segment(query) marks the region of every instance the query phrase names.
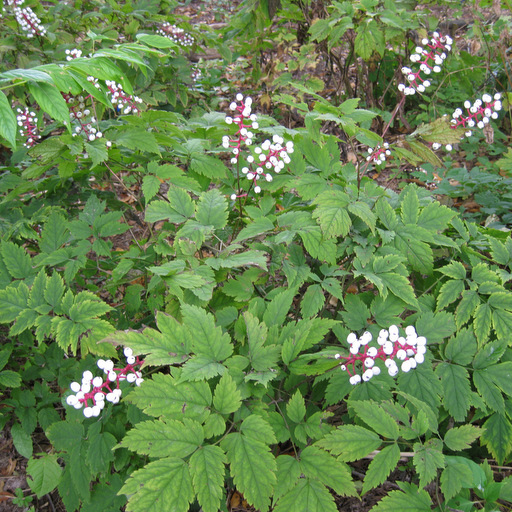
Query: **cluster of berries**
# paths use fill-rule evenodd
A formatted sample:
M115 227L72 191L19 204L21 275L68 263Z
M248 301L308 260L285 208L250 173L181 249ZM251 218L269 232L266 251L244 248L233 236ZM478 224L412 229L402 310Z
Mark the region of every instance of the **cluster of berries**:
M389 143L385 142L380 147L380 145L373 149L369 147L368 152L369 156L367 156L366 160L373 163L378 166L384 165L386 160L391 154L389 147Z
M91 114L91 110L86 107L86 101L92 97L90 96L85 97L81 95L76 97L68 94L63 94L63 96L70 109L70 121L76 125L73 132L74 137L82 133L91 142L102 137L103 133L93 126L93 123L96 123L96 118Z
M250 155L246 159L251 168L254 163L255 171L246 166L241 169L242 173L253 183L255 193L261 193L261 187L255 183L262 178L269 182L274 179L268 171L272 169L275 173L279 173L290 161L289 155L294 152L293 142L289 141L283 146L285 140L278 135L274 135L272 140L266 140L258 147L253 150L256 156ZM231 164L238 164L242 143L250 147L254 135L249 129L255 129L259 127L256 115L251 113L252 98L248 97L244 98L240 92L236 97L236 102L230 103L230 109L237 113L232 117L227 115L225 120L227 124L236 124L238 129L233 138L224 135L222 144L225 149L230 148L234 156L231 160ZM246 197L246 193L235 193L231 195L232 201L239 197Z
M157 31L161 35L180 45L180 46L189 47L193 45L195 41L193 37L180 28L175 25L172 25L168 22L164 22Z
M107 80L105 83L110 93L110 100L118 112L125 114L136 114L140 112L140 109L138 105L142 103L142 99L136 96L130 95L125 92L120 84L118 84L114 81Z
M121 369L114 368L114 361L100 359L97 363L98 366L107 376L106 380L99 376L94 377L90 370L83 372L81 383L77 382L71 383L70 388L75 394L70 394L66 399L66 403L76 409L80 409L84 406L83 413L86 418L97 417L105 406L105 400L114 404L119 403L122 392L120 386L120 382L125 380L130 383L134 383L139 387L143 380L140 370L135 369L142 365L144 361L141 361L138 356L134 357L131 349L127 346L124 350L124 354L126 358L126 366Z
M349 382L354 385L363 381L367 383L372 377L381 374L381 367L376 364L377 360L383 361L389 375L395 377L398 373L400 368L404 372L408 372L419 364L423 363L426 350L426 337L418 336L413 326L406 327L405 331L406 337L400 336L399 330L396 325L391 325L388 330L382 329L379 333L377 340L378 346L369 346L373 338L371 332L365 332L359 339L355 333L350 333L347 338L350 355L344 356L336 353L335 358L343 360L340 366L342 371L346 371L350 376ZM362 373L357 373L357 366Z
M37 16L30 7L26 7L22 8L21 6L25 0L7 0L7 5L12 6L13 12L18 23L22 31L26 32L28 38L32 38L35 36L43 36L46 34L46 30Z
M65 50L66 56L66 60L69 61L79 58L82 56L82 51L76 48L71 50L67 49Z
M408 67L403 67L401 71L406 77L409 83L408 87L402 83L398 85L398 89L406 95L412 95L417 92L422 93L431 85L430 79L422 77L422 74L428 76L433 72L438 74L441 70L441 66L451 48L453 40L448 36L441 36L435 31L431 39L422 39L423 48L419 46L415 48L415 52L411 55L410 60L415 63L419 63L419 69L415 71Z
M19 132L24 139L25 139L24 146L28 148L32 147L41 137L37 132L37 121L36 112L31 111L26 107L24 109L18 108L17 111L18 112L17 119L18 126L20 127Z

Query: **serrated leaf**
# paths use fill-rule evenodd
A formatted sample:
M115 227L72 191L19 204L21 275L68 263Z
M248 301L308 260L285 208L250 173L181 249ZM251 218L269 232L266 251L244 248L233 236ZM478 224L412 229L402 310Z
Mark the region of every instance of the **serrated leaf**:
M440 396L443 392L441 384L438 378L427 364L423 363L414 370L406 373L400 372L398 379L399 389L406 390L408 394L428 404L432 409L436 410L440 404Z
M404 189L400 195L401 203L401 212L402 222L407 225L408 224L417 224L418 217L419 213L419 201L416 189L414 186L409 185Z
M87 451L86 460L92 474L107 473L110 468L110 464L114 459L113 447L118 443L116 439L110 432L101 432L101 423L97 423L90 426L88 430L88 437L89 441Z
M189 463L194 489L197 496L198 501L204 512L217 512L220 508L220 501L223 495L224 489L224 465L226 461L226 455L219 446L206 445L201 447L191 456Z
M188 466L183 460L170 457L149 463L143 468L132 473L118 494L125 494L130 496L127 506L127 511L138 512L142 511L149 512L167 512L171 510L177 512L186 512L194 498L194 492Z
M193 153L190 163L190 169L209 178L216 179L224 178L226 175L227 169L223 162L217 158L212 156L197 153Z
M499 412L496 412L487 419L483 425L484 431L481 436L481 443L485 445L496 459L501 466L508 456L512 450L512 425L505 415Z
M307 478L316 479L334 490L337 494L347 496L356 494L355 486L348 468L345 464L339 462L329 454L320 448L313 446L308 446L301 452L299 461L303 473Z
M154 175L147 175L143 177L142 185L142 189L146 203L152 199L158 192L160 188L161 183L159 178Z
M306 291L303 295L301 302L301 312L303 318L310 318L317 314L324 305L325 303L325 297L322 289L320 285L316 284L313 284L308 287Z
M441 483L441 491L443 492L444 496L447 501L457 494L463 487L473 487L473 476L470 468L463 464L455 462L449 462L450 457L447 457L447 464L441 475L440 481Z
M477 370L473 372L473 381L479 393L485 401L486 405L495 411L503 411L505 404L501 391L494 383L491 375L485 370Z
M436 369L436 374L440 377L444 392L443 395L443 404L450 414L453 416L454 420L459 422L464 421L471 404L471 388L467 370L461 366L445 363L440 363Z
M501 309L495 309L492 313L492 323L498 339L507 339L512 329L512 312Z
M0 385L7 387L15 388L20 386L22 381L20 375L16 372L9 370L5 370L0 372Z
M424 489L419 489L415 486L411 486L411 492L392 491L375 506L369 512L430 512L431 510L432 501L430 496Z
M272 221L267 217L260 217L250 221L248 225L242 229L234 241L236 243L261 235L274 229L274 225Z
M33 452L33 446L31 437L22 427L20 423L14 423L11 428L10 432L14 446L18 453L27 459L31 457Z
M286 408L286 414L290 420L296 423L301 423L305 417L306 411L305 402L303 396L298 389L290 399Z
M318 205L313 212L312 216L316 219L321 228L324 238L327 239L347 235L351 225L351 220L346 208L349 202L348 195L340 191L334 190L330 190L320 194L312 203Z
M441 205L436 201L435 201L428 204L420 213L417 225L432 232L438 232L446 229L456 213L455 211L443 205Z
M400 450L397 444L392 444L384 448L378 453L374 457L369 466L363 483L362 494L364 494L374 487L376 487L385 481L389 475L396 467L400 458Z
M495 262L501 265L507 265L510 261L511 256L506 246L500 241L490 236L488 238L491 250L491 255Z
M39 498L52 491L56 488L59 483L62 476L62 467L57 463L58 456L46 454L38 459L30 458L27 465L27 473L30 477L28 483L31 489L36 495Z
M151 380L146 379L141 386L136 388L128 395L127 400L135 404L147 414L156 417L162 416L172 419L182 419L185 410L188 417L203 422L209 414L208 408L210 407L212 400L211 390L207 382L203 381L195 382L178 382L173 376L156 373Z
M484 344L488 339L491 328L492 318L492 311L489 305L485 303L481 303L476 309L474 315L474 329L478 342L480 346Z
M430 123L420 125L409 137L419 137L428 142L437 142L441 141L446 144L455 144L459 142L464 135L465 129L464 127L454 128L448 116L443 116Z
M413 307L418 307L418 303L413 289L409 281L406 277L394 272L388 272L377 275L379 278L391 293Z
M481 301L479 296L477 292L472 290L465 290L462 294L462 298L457 307L455 317L457 328L459 328L467 322L468 322L477 307Z
M437 299L437 311L441 310L458 299L465 288L463 280L451 280L444 283L439 291Z
M337 512L337 508L331 495L324 485L316 480L306 478L299 479L297 483L290 491L280 498L275 507L273 512L310 512L314 511L331 512Z
M361 201L356 201L348 204L348 210L354 215L355 215L369 227L372 232L376 231L375 230L377 217L370 208L368 204Z
M276 295L268 305L263 317L265 324L269 327L276 325L282 326L289 312L295 294L295 290L284 290Z
M357 34L355 40L355 49L358 55L364 60L368 60L375 51L382 56L385 50L385 41L384 34L380 29L378 24L373 19L358 26L356 32Z
M183 421L171 420L164 421L160 420L139 422L135 427L128 431L121 443L122 446L143 455L148 455L152 457L171 457L185 458L201 446L204 440L203 430L201 426L198 422L184 417Z
M459 451L469 449L471 444L482 435L482 429L476 426L470 424L452 428L445 434L444 440L445 444L453 451Z
M69 127L70 125L70 113L67 104L59 90L54 86L47 83L33 83L28 82L28 88L30 92L43 111L47 113L51 117Z
M4 242L0 245L0 254L7 269L12 277L16 279L24 279L31 276L33 273L32 262L30 257L22 247L17 245L12 242Z
M417 226L409 224L397 230L396 235L394 239L394 243L397 249L403 254L407 256L407 259L412 268L422 273L430 275L433 269L433 254L432 247L419 238Z
M468 329L463 329L458 331L456 335L448 341L445 350L445 356L453 362L464 366L469 364L472 361L477 349L476 339L474 333Z
M239 433L232 433L227 435L222 444L226 451L231 470L231 475L238 491L243 493L246 500L260 510L265 512L269 509L271 496L276 482L276 461L268 446L262 442ZM259 438L266 439L263 435Z
M70 452L76 444L76 439L82 439L84 436L84 429L82 424L69 421L59 421L59 422L52 424L46 433L47 437L51 441L54 448L59 451L65 451Z
M220 380L215 389L213 400L213 404L217 411L222 414L230 414L237 411L241 405L241 395L235 383L229 374L225 374Z
M425 337L429 344L434 343L441 343L446 338L450 336L456 332L456 328L453 314L449 312L443 311L434 313L430 311L423 312L416 323L416 331Z
M419 486L421 489L436 477L438 469L444 468L445 464L444 456L442 452L442 443L440 440L433 438L423 444L419 443L415 443L413 447L415 453L413 457L413 463L420 477Z
M360 426L354 425L342 425L315 444L329 451L334 455L338 456L339 460L348 462L358 460L364 458L370 453L379 448L382 442L379 436L373 432Z
M228 217L227 206L228 206L226 198L222 195L218 189L212 189L201 195L198 201L197 206L196 220L201 224L205 226L212 226L216 229L221 229L225 227Z
M358 418L362 420L376 432L381 435L390 439L397 440L399 432L397 422L375 402L371 401L350 401L349 406L353 408Z
M1 90L0 92L0 136L7 140L14 150L16 146L16 136L18 129L16 117L6 96Z
M120 130L114 140L116 144L132 150L136 150L153 153L160 155L160 150L154 134L142 128L135 128L131 127L127 130L123 131Z

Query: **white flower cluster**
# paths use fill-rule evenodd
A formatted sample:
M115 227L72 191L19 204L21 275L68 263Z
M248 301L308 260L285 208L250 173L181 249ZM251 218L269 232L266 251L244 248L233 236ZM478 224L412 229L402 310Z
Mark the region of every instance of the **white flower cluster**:
M22 8L21 6L24 2L24 0L7 0L7 5L11 6L17 22L19 25L22 31L26 32L28 38L32 38L35 36L44 36L47 32L44 26L42 25L40 20L30 7L26 7Z
M400 336L399 330L396 325L391 325L388 330L382 329L379 333L377 340L377 346L369 346L373 339L371 332L365 332L359 339L355 333L350 333L347 338L350 355L344 356L336 353L335 358L344 360L340 367L342 371L347 371L350 376L349 382L354 385L363 381L367 383L372 377L381 374L381 367L375 363L382 360L390 376L396 376L399 371L408 372L419 364L423 363L426 350L426 337L418 336L413 326L406 327L405 331L406 337ZM359 365L361 374L357 373Z
M82 51L76 48L71 50L67 49L65 50L66 56L66 60L69 61L79 58L82 56Z
M391 152L389 148L389 144L385 141L382 146L377 146L375 149L369 148L368 151L369 156L365 157L368 162L372 161L376 166L384 165L387 157L391 155Z
M138 108L138 104L142 103L142 99L136 96L129 95L125 93L121 85L116 83L115 81L111 81L107 80L105 83L111 95L110 100L115 107L118 111L124 114L129 114L131 113L136 114L140 112L140 109Z
M183 47L189 47L193 45L195 41L193 37L189 34L185 32L182 28L172 25L168 22L164 22L161 26L156 32L162 35Z
M17 108L18 115L16 116L18 126L20 127L19 132L25 140L23 145L26 147L32 147L41 137L37 132L37 120L36 113L32 111L31 112L26 106L25 109Z
M103 370L107 377L105 380L99 376L94 377L91 371L87 370L83 373L81 382L72 382L70 388L73 393L66 398L66 403L76 409L81 409L83 406L83 415L88 418L99 416L102 410L105 406L106 401L115 404L119 402L123 391L119 387L120 381L125 380L138 386L144 381L140 371L135 370L135 366L142 364L140 360L134 357L131 349L127 347L123 350L127 361L127 366L119 370L114 368L114 361L100 359L97 363L98 367ZM112 387L115 382L116 388Z
M72 135L75 137L80 134L84 134L88 141L92 141L103 137L102 132L92 125L96 122L96 118L91 114L91 110L86 107L86 102L91 96L85 97L81 95L76 97L67 94L63 95L70 108L70 121L75 124L74 130Z
M441 66L446 58L453 42L450 36L442 36L438 33L434 31L433 36L430 40L426 38L422 40L422 46L416 47L414 52L410 58L411 62L416 63L420 63L418 70L414 71L405 65L401 70L409 82L408 86L402 83L398 85L398 89L406 95L412 95L418 92L423 93L431 84L430 79L422 77L422 74L428 76L433 72L438 74L441 70Z

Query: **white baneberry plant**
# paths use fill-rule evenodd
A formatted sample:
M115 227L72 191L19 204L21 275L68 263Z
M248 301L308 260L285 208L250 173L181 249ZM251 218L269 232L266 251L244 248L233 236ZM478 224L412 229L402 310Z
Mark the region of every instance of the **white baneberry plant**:
M248 97L244 98L240 92L236 97L236 101L230 104L230 109L234 112L232 116L226 116L226 124L234 124L239 128L233 136L224 136L222 142L223 147L232 151L231 163L237 166L237 174L238 190L230 196L232 200L249 196L242 188L240 181L240 173L251 182L249 192L252 188L256 194L261 192L260 180L271 182L273 178L273 173L279 173L290 161L290 155L294 150L292 141L285 142L281 136L275 134L271 140L266 140L260 145L255 147L253 154L248 155L245 159L246 165L239 169L242 148L252 145L254 134L251 129L255 130L259 128L256 115L251 113L252 98Z
M139 369L145 362L137 356L133 356L133 352L129 347L125 347L124 352L126 359L126 365L122 368L115 368L113 361L100 359L97 363L98 368L102 370L106 374L106 378L99 376L94 376L90 369L83 372L81 382L72 382L70 388L73 393L66 397L66 403L76 409L83 409L84 416L88 418L93 417L98 417L108 401L113 404L119 403L122 393L120 383L125 380L130 383L134 383L139 387L143 381L142 375Z
M350 333L346 339L349 346L349 355L336 354L335 358L343 361L340 365L341 370L349 374L351 384L356 385L362 381L367 382L373 377L380 374L383 369L387 369L388 374L393 377L397 375L399 371L408 372L424 362L426 350L426 338L417 334L413 325L405 328L405 337L400 335L397 325L391 325L388 330L382 328L375 343L371 344L374 338L370 332L365 332L359 337L354 333Z
M26 33L27 38L32 38L36 36L46 36L46 29L42 24L40 20L30 7L22 7L24 0L7 0L7 5L11 7L17 22L22 32Z
M189 47L193 45L195 41L193 37L189 34L185 32L185 30L175 25L168 22L165 22L158 28L157 33L169 39L179 45L185 47Z
M124 114L137 114L141 111L139 106L142 102L142 99L137 96L128 94L124 91L122 86L114 81L107 80L105 83L108 88L110 100L117 112Z

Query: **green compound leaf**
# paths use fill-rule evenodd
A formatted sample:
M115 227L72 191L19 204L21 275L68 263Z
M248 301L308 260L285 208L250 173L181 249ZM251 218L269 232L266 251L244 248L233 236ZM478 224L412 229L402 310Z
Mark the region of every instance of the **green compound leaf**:
M352 480L350 471L346 465L338 461L332 456L325 451L315 446L309 446L304 449L300 455L300 464L303 474L308 478L317 479L322 483L331 488L339 495L352 496L356 495L355 483Z
M313 202L317 206L313 212L313 216L317 221L321 228L324 238L328 239L341 236L346 236L350 230L351 220L347 210L347 206L349 202L348 195L340 191L334 190L330 190L320 194Z
M315 511L330 512L337 512L337 508L331 495L324 485L322 485L319 481L307 478L303 478L298 480L297 484L286 494L280 498L275 507L273 512L311 512Z
M498 462L500 466L512 450L512 425L505 415L498 412L492 414L483 425L484 432L481 437L482 444L486 445L489 450Z
M207 445L202 447L195 452L190 459L189 464L191 474L194 488L198 501L204 512L217 512L220 508L220 502L224 492L224 465L226 462L226 456L222 449L218 446Z
M444 283L439 291L439 294L437 298L437 311L441 310L458 299L464 290L464 282L461 280L451 280Z
M371 401L349 401L349 406L353 408L357 416L379 434L387 438L395 440L398 438L399 431L398 426L394 419L375 402Z
M416 486L411 484L401 483L400 486L406 492L398 491L392 491L377 504L370 512L430 512L432 503L430 496L425 490L420 489Z
M229 374L225 374L220 380L215 389L213 400L213 405L218 412L222 414L230 414L238 410L241 405L241 394L232 378Z
M339 460L348 462L358 460L366 456L370 453L379 448L382 442L379 436L373 432L357 425L342 425L315 444L331 452L333 455L338 456Z
M468 322L472 315L474 314L475 310L481 301L479 295L476 291L470 290L466 290L462 292L462 298L458 305L456 309L456 318L455 316L456 324L458 329L467 322Z
M194 498L194 492L188 466L183 460L169 457L150 463L143 468L132 473L130 477L118 493L130 496L127 506L127 511L138 512L142 511L149 512L187 512L190 504Z
M400 457L400 450L397 444L392 444L384 448L374 457L369 466L363 483L362 494L364 494L374 487L376 487L385 481L391 472L395 469Z
M483 431L481 428L473 425L462 425L464 426L451 428L446 434L444 438L444 442L452 451L460 451L465 449L469 449L471 444L482 435Z
M468 329L463 329L458 331L456 335L448 341L445 350L445 356L454 363L459 364L464 366L469 364L473 359L477 350L476 338L473 332Z
M166 457L171 456L181 458L185 458L201 446L204 440L204 435L202 426L196 421L187 418L183 418L183 422L175 420L162 421L162 420L147 421L139 423L125 435L121 443L122 446L143 455L148 455L152 457Z
M268 446L262 442L240 433L230 433L222 442L222 447L226 450L232 477L237 489L243 493L248 502L263 512L267 511L270 506L270 501L276 482L276 461ZM260 439L266 439L264 433L260 433Z
M27 473L30 477L28 483L31 489L36 495L39 498L52 491L56 488L59 483L62 476L62 467L57 463L58 455L50 455L46 454L38 459L30 458L27 467Z
M413 457L413 462L420 477L419 485L421 489L436 477L438 469L445 467L445 463L444 456L442 452L442 441L433 438L423 444L419 443L415 443L413 447L415 453Z
M461 366L445 363L440 363L436 369L436 374L441 380L441 384L443 388L443 404L456 421L462 422L465 419L471 403L471 387L467 370Z
M277 466L277 482L275 488L274 499L278 499L291 490L296 484L301 475L301 469L299 461L293 456L285 455L281 455L276 458Z

